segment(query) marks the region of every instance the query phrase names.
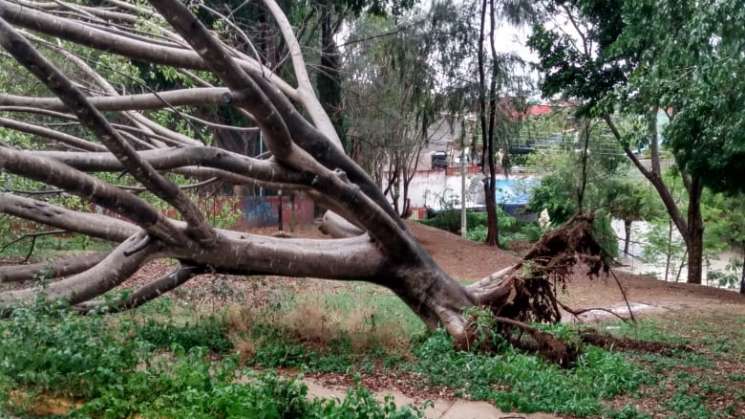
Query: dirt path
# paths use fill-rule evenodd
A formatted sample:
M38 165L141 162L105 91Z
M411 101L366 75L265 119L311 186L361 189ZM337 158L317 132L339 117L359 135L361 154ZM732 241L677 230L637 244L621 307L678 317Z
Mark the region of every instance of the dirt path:
M557 419L561 417L543 413L529 414L503 412L487 402L456 399L435 398L430 400L430 404L424 411L425 417L433 419L487 419L510 418L541 419ZM316 379L308 378L303 379L308 388L308 395L313 398L334 398L343 399L348 386L331 386ZM376 399L383 401L387 395L391 397L397 406L421 406L426 399L422 398L414 399L397 390L375 392Z

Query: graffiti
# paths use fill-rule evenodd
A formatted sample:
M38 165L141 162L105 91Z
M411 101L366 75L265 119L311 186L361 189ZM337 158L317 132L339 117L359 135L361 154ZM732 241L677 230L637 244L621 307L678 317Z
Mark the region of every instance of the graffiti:
M243 204L244 210L244 214L247 224L251 226L261 226L276 225L278 222L278 215L276 210L272 204L265 198L261 197L246 197Z
M278 226L279 222L279 214L280 196L269 196L259 197L253 196L243 198L240 204L242 214L243 224L247 227L259 227ZM315 216L315 207L313 201L307 197L297 196L294 198L285 196L282 200L283 226L292 229L295 224L313 224Z

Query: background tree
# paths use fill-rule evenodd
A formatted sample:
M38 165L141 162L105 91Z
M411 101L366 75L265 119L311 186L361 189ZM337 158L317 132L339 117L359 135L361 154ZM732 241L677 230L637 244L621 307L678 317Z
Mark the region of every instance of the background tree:
M728 179L742 169L738 134L719 135L741 121L742 107L730 88L738 83L742 57L736 53L742 42L742 2L734 0L724 2L617 0L544 1L545 10L550 14L562 13L572 29L573 34L561 33L546 21L535 26L530 42L541 58L539 67L545 78L541 88L546 96L560 94L582 101L581 113L591 112L605 119L614 135L631 161L655 188L688 248L688 283L701 283L703 260L703 220L701 214L701 198L705 184L718 188L734 189ZM688 195L687 207L681 208L675 202L661 170L657 125L658 110L664 110L671 121L662 134L682 175ZM650 151L651 167L646 167L632 150L645 145ZM615 121L619 115L637 120L636 124L626 124L626 129ZM712 152L718 145L732 150L723 154ZM718 175L707 178L716 168Z
M618 179L614 178L607 184L606 195L606 205L612 217L619 219L623 221L625 234L624 239L623 254L628 256L632 229L632 223L635 221L651 220L660 216L659 200L652 196L649 189L630 179Z
M511 23L521 23L531 12L530 3L521 1L508 1L482 0L481 5L477 65L479 77L478 90L478 107L482 144L482 170L485 176L484 185L487 220L487 231L486 244L492 246L499 245L499 225L496 198L496 176L497 130L497 124L504 126L504 122L497 119L506 119L517 113L513 111L515 105L509 102L506 109L498 109L504 106L500 101L500 93L504 88L503 81L510 75L509 66L517 60L509 55L497 54L495 32L497 25L506 20ZM509 146L506 136L502 136L502 156L508 156ZM490 58L487 62L485 52L485 41L489 44ZM509 162L508 158L499 162L507 172Z
M403 217L409 213L409 186L417 170L421 152L428 138L428 127L435 117L437 111L435 86L437 73L432 65L434 45L430 40L432 27L427 24L409 25L398 19L398 24L403 27L396 31L393 19L376 17L358 20L352 28L350 39L372 38L365 42L356 42L348 46L344 66L344 79L346 117L350 132L349 145L351 156L376 177L377 182L384 185L384 194L390 196L396 211ZM423 16L416 14L409 18L416 21L426 20ZM382 37L374 38L375 34L389 34Z
M398 16L404 11L411 8L417 0L312 0L309 4L318 9L318 18L320 29L320 64L317 75L316 84L320 102L330 117L337 131L341 133L343 143L346 144L345 133L342 87L342 61L338 44L336 38L347 18L367 14L377 16Z
M741 294L745 294L745 197L741 194L729 196L719 193L706 196L704 202L704 216L707 224L706 239L709 246L719 251L727 250L731 247L737 249L741 255L741 260L731 262L732 270L740 269L739 290Z

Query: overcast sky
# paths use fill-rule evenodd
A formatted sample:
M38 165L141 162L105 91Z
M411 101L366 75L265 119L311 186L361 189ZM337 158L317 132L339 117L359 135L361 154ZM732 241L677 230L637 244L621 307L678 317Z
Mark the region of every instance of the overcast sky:
M504 24L495 30L495 44L498 52L507 53L512 53L518 56L527 62L537 62L537 55L530 50L526 45L531 30L529 26L516 27L508 24Z

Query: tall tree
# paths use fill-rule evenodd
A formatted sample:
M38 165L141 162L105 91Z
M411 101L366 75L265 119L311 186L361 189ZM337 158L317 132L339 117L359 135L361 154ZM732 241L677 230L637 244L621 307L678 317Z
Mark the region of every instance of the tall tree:
M428 127L436 112L436 95L435 86L437 74L432 64L435 49L430 41L432 28L429 24L411 25L390 18L371 17L358 20L352 27L350 35L351 43L347 48L344 66L345 78L344 83L346 116L350 134L348 140L353 158L377 176L377 180L384 185L384 194L390 196L396 210L403 216L409 213L409 187L417 170L421 152L428 138ZM409 19L415 21L425 20L423 16L416 14Z
M350 17L357 17L364 13L379 16L391 15L398 16L401 12L411 8L417 0L312 0L311 4L319 10L318 17L320 28L320 67L317 74L316 85L320 102L329 115L334 126L340 134L343 146L347 147L346 132L344 121L342 90L342 62L339 47L336 38L346 19Z
M549 14L563 13L571 33L561 33L548 23L536 24L529 44L541 55L540 68L545 76L542 88L545 95L561 94L582 101L580 112L602 117L630 160L657 191L670 217L685 241L688 252L688 283L701 283L703 264L703 240L704 226L701 214L701 198L704 186L738 189L730 180L743 170L739 134L722 135L742 120L742 108L736 95L731 95L733 83L741 83L742 60L741 53L743 17L741 0L718 2L629 0L571 0L543 2ZM670 120L662 135L682 176L688 194L687 207L682 208L674 201L670 188L663 178L657 120L659 112L665 112ZM634 147L648 147L651 164L647 167L633 151ZM623 118L637 120L637 124L618 124L619 113Z
M487 214L487 228L486 245L499 246L499 225L496 198L496 171L497 167L496 156L498 146L503 144L501 156L507 156L508 148L505 128L516 113L510 97L505 101L501 100L515 68L514 64L520 60L509 54L499 54L496 49L495 29L504 22L517 24L523 22L532 12L529 2L515 1L481 0L480 5L479 34L477 48L477 59L478 83L475 88L478 101L478 111L482 145L481 166L485 177L484 182L485 201ZM506 174L508 160L504 159L498 163L504 167ZM488 42L489 56L485 55Z

